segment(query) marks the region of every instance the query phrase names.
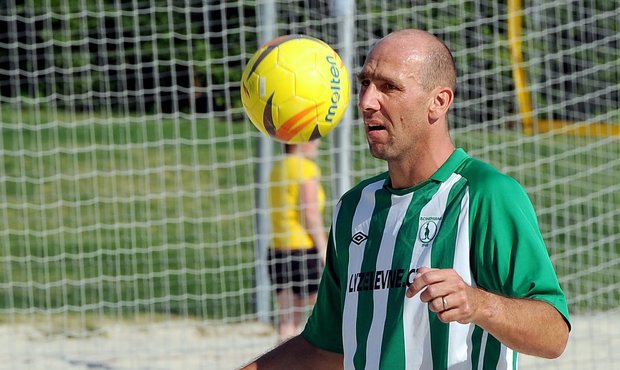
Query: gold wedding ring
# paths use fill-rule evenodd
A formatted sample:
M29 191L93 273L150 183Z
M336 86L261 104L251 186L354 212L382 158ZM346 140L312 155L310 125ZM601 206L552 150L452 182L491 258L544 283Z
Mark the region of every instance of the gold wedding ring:
M442 297L442 302L444 311L448 309L448 303L446 298L444 297Z

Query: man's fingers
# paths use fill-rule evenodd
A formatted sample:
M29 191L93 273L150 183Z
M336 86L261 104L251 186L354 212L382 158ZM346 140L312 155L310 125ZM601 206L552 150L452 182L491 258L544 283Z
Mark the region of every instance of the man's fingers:
M420 267L417 271L416 275L412 283L408 288L406 292L406 297L410 298L414 296L422 290L428 285L432 283L432 280L428 279L424 277L427 273L437 269L433 269L426 267Z
M437 297L433 299L432 299L428 302L428 306L431 311L438 313L444 311L442 305L442 297Z
M417 271L417 275L415 276L421 275L429 271L436 270L438 269L436 269L427 267L421 266L423 267L419 267Z

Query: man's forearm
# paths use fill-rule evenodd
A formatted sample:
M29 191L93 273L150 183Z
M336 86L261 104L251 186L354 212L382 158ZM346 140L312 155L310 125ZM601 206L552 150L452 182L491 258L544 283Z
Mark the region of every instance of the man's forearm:
M503 343L517 352L547 358L557 358L562 354L567 344L569 332L568 326L562 315L551 305L543 301L531 299L518 299L504 297L478 289L479 299L483 301L477 307L484 307L474 321L479 326L486 330Z
M342 369L343 359L341 354L325 351L317 348L300 336L296 336L263 355L251 363L242 368L242 370L288 370L293 369L297 370L328 369Z

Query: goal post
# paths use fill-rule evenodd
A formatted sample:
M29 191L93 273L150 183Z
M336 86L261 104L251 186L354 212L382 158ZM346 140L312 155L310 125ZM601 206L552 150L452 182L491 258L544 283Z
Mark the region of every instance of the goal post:
M270 227L267 222L269 216L267 198L267 186L257 186L256 203L257 211L256 215L257 235L255 246L256 305L257 309L256 314L261 322L270 323L273 315L271 285L267 271L267 255L270 239ZM332 164L334 171L332 197L338 197L351 187L351 152L349 140L351 136L352 114L350 108L345 113L338 127L335 128L333 135ZM337 37L334 42L333 46L338 52L345 65L351 65L353 58L353 16L354 4L352 0L335 0L332 4L329 15L337 26ZM272 141L263 136L259 136L257 140L257 156L259 160L256 175L258 184L269 184L269 171L274 158ZM260 19L259 26L261 30L261 45L276 37L274 26L277 22L275 1L266 1L261 4L260 8L263 15Z
M523 0L508 0L508 40L512 65L512 70L517 98L520 118L524 133L531 135L535 132L543 133L554 131L570 135L603 137L620 135L620 122L613 123L585 121L581 122L568 120L538 118L535 122L535 117L532 106L532 97L528 82L527 71L524 61L524 52L522 44L523 34ZM613 56L609 59L613 63Z
M264 323L271 323L272 317L272 298L271 285L268 273L268 250L271 238L270 215L268 205L268 194L269 174L273 157L273 141L264 136L258 136L256 142L258 162L256 166L256 180L259 185L256 189L256 206L257 210L255 218L256 230L256 239L254 249L255 260L256 312L258 320ZM259 8L261 17L259 23L261 30L260 44L264 44L277 36L275 28L276 20L276 10L275 1L270 0L263 3Z

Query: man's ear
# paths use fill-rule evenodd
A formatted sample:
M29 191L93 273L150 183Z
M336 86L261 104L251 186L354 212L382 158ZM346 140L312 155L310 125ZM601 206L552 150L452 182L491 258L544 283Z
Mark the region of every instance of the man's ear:
M431 122L435 122L437 120L442 116L445 116L453 102L454 97L454 93L452 89L447 87L437 87L434 92L432 101L429 108L429 118Z

